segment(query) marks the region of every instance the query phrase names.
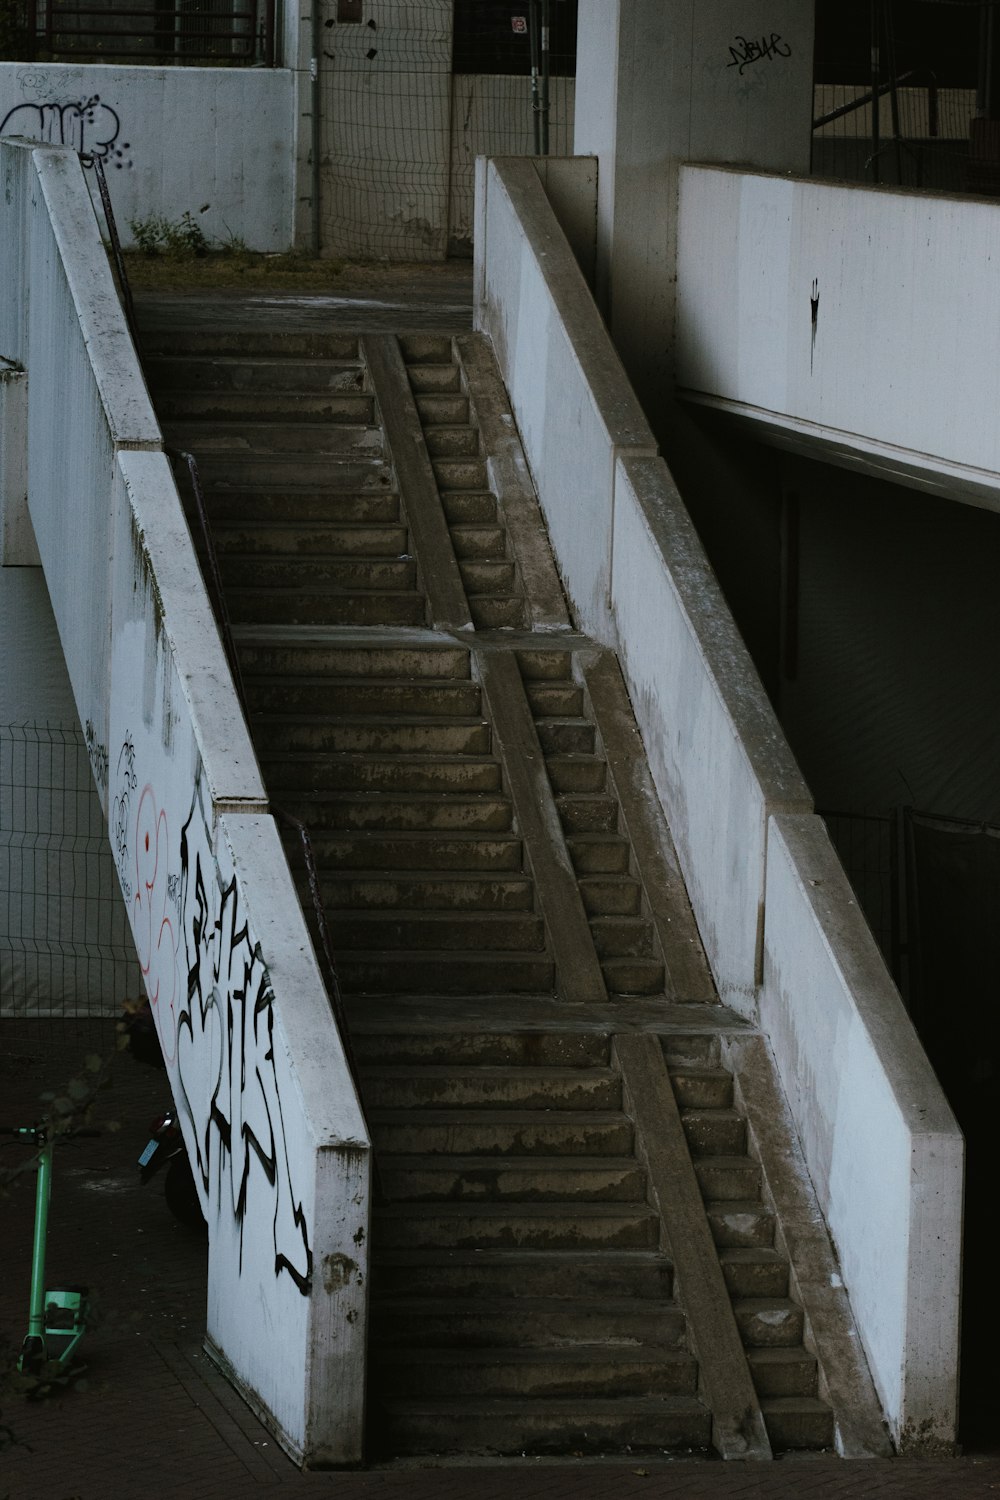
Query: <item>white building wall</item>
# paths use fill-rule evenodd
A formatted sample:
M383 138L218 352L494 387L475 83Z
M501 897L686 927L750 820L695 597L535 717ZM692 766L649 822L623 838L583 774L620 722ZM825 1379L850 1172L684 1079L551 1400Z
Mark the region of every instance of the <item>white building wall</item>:
M690 394L747 418L758 430L820 457L1000 509L1000 428L995 419L995 368L1000 339L1000 301L995 292L995 267L1000 261L1000 204L691 166L682 170L678 285L678 383Z
M126 245L133 239L128 223L159 215L175 223L189 212L210 242L242 239L250 248L266 251L288 250L293 245L296 190L296 76L292 69L242 68L199 68L99 65L0 63L0 135L21 136L99 156L104 163L119 231Z

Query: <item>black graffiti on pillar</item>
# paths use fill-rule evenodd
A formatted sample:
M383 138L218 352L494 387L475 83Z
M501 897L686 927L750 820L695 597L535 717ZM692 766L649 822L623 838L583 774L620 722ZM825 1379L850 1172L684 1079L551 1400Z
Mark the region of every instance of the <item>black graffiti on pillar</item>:
M736 67L740 76L750 64L760 61L791 57L792 48L776 31L758 38L747 38L742 35L736 36L729 48L730 62L726 64L727 68Z
M272 1229L275 1276L286 1273L304 1296L311 1291L313 1260L305 1211L295 1192L274 1054L274 998L267 969L242 914L235 876L223 890L210 867L207 884L201 850L210 850L199 781L181 837L181 903L187 972L186 997L177 1028L188 1032L193 1050L204 1059L208 1054L213 1013L218 1016L221 1047L207 1117L199 1121L191 1101L195 1081L184 1077L184 1050L178 1047L178 1077L181 1095L197 1140L197 1168L207 1196L210 1188L213 1144L219 1153L218 1181L229 1177L232 1209L240 1229L240 1268L242 1272L245 1221L260 1171L274 1198ZM267 1126L255 1128L247 1116L256 1109Z

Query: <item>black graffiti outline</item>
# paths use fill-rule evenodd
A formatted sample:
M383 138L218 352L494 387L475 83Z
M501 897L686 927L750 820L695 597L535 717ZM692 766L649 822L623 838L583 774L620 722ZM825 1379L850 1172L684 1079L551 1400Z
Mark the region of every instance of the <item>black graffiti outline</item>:
M102 100L98 93L87 98L22 101L10 108L0 124L0 135L7 133L10 122L23 113L35 128L18 126L13 132L55 144L66 145L92 158L97 157L120 168L133 166L131 158L125 160L125 153L132 148L127 141L117 144L121 128L120 116L113 107ZM94 141L88 139L101 113L113 127L110 133L106 130L102 138Z
M740 77L750 64L763 60L772 61L776 58L789 58L792 54L791 46L776 32L772 32L769 37L762 35L760 39L749 39L739 33L735 38L733 43L729 46L730 62L726 64L727 68L737 67Z
M207 1197L210 1191L213 1135L217 1136L222 1155L219 1162L220 1183L228 1157L230 1178L234 1170L233 1127L236 1101L247 1096L247 1063L251 1050L259 1056L261 1023L267 1027L266 1051L251 1064L270 1139L268 1147L244 1118L239 1127L243 1158L238 1191L229 1193L240 1236L239 1268L242 1273L245 1223L253 1161L257 1161L275 1197L272 1230L275 1277L286 1272L302 1296L311 1294L313 1259L305 1210L294 1188L273 1048L274 995L258 944L252 944L248 923L242 919L235 875L219 894L218 916L213 920L200 850L193 851L189 833L197 813L207 829L199 775L187 820L181 830L181 902L187 971L186 998L178 1017L177 1034L186 1029L193 1047L196 1043L195 1025L204 1040L211 1010L217 1009L220 981L225 995L224 1045L203 1131L199 1126L183 1074L182 1053L178 1042L178 1087L196 1142L196 1167ZM301 1240L301 1260L289 1246L281 1248L279 1218L283 1194L287 1196L292 1222ZM205 995L202 976L206 956L211 962L212 993ZM277 1120L270 1104L268 1082L272 1088ZM267 1079L260 1063L270 1066ZM253 1037L248 1047L248 1021Z
M109 754L107 746L98 741L95 727L89 718L85 726L85 740L94 776L100 788L106 791L108 787L109 777Z
M131 794L137 789L138 781L135 765L135 747L130 735L126 734L119 754L116 771L119 788L113 800L110 822L110 833L115 853L119 879L126 902L131 910L132 887L128 872L130 863L129 828ZM124 759L125 764L123 773L122 764Z

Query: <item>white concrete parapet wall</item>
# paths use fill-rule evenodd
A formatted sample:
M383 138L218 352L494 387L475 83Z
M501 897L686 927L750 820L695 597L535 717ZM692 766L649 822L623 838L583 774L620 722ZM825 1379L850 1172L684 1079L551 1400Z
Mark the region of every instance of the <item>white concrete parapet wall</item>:
M476 260L474 279L477 325L490 333L513 400L525 453L534 474L558 564L580 627L605 643L614 640L610 608L615 469L618 453L656 454L656 442L615 353L565 235L554 216L535 166L524 158L481 159L477 165Z
M161 216L176 225L189 212L210 242L241 240L251 249L279 252L293 247L296 197L296 131L298 79L295 69L0 63L0 136L16 136L64 146L102 158L108 175L119 231L126 246L134 240L129 221Z
M531 164L497 159L477 168L476 325L493 337L560 568L580 625L616 647L722 1001L763 1025L769 1035L819 1198L842 1261L854 1313L894 1440L908 1451L936 1452L955 1440L963 1141L862 919L805 786L666 466L651 449L644 422Z
M761 995L761 1022L771 1043L817 1194L836 1243L855 1316L863 1333L869 1364L896 1441L904 1451L948 1453L954 1441L957 1419L963 1140L818 816L778 816L770 820L765 922L765 980Z
M995 356L1000 337L1000 302L995 293L995 269L1000 251L1000 206L995 202L766 175L723 168L688 166L681 169L678 255L677 382L685 394L744 417L784 445L933 491L1000 509L1000 429L995 419Z
M0 345L28 370L28 503L78 710L95 728L92 753L108 766L102 797L120 884L209 1228L208 1338L215 1355L290 1451L306 1463L350 1463L360 1460L363 1422L369 1145L364 1122L200 575L180 501L110 275L79 161L70 150L7 141L0 148L7 216L0 234Z

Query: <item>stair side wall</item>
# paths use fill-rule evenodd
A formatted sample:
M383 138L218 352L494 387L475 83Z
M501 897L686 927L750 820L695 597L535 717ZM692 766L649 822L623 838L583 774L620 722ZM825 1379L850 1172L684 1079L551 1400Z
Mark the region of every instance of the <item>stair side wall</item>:
M108 268L78 157L64 148L3 143L0 162L13 211L5 223L2 257L16 281L12 297L0 295L0 344L29 371L28 504L78 712L92 724L109 769L102 800L118 877L209 1229L208 1345L286 1447L300 1462L353 1463L361 1458L368 1195L366 1129L206 595L181 505Z
M880 957L870 950L861 966L850 957L857 934L811 907L812 875L801 841L783 846L791 874L779 903L770 845L785 821L806 818L827 870L840 870L805 786L666 466L643 446L644 421L578 268L531 165L508 159L479 164L477 211L476 324L492 337L561 572L579 624L617 650L721 999L768 1030L808 1164L844 1267L855 1316L893 1438L911 1451L939 1451L955 1441L962 1140L922 1052L911 1050L901 1078L895 1053L909 1025ZM869 1109L889 1132L893 1151L881 1152L877 1129L861 1151L858 1133ZM843 1044L829 1052L821 1015L835 995ZM880 1239L873 1236L854 1204L879 1204ZM816 1069L825 1069L835 1108L808 1086ZM810 950L810 962L795 961L801 942ZM580 454L599 448L581 473Z

